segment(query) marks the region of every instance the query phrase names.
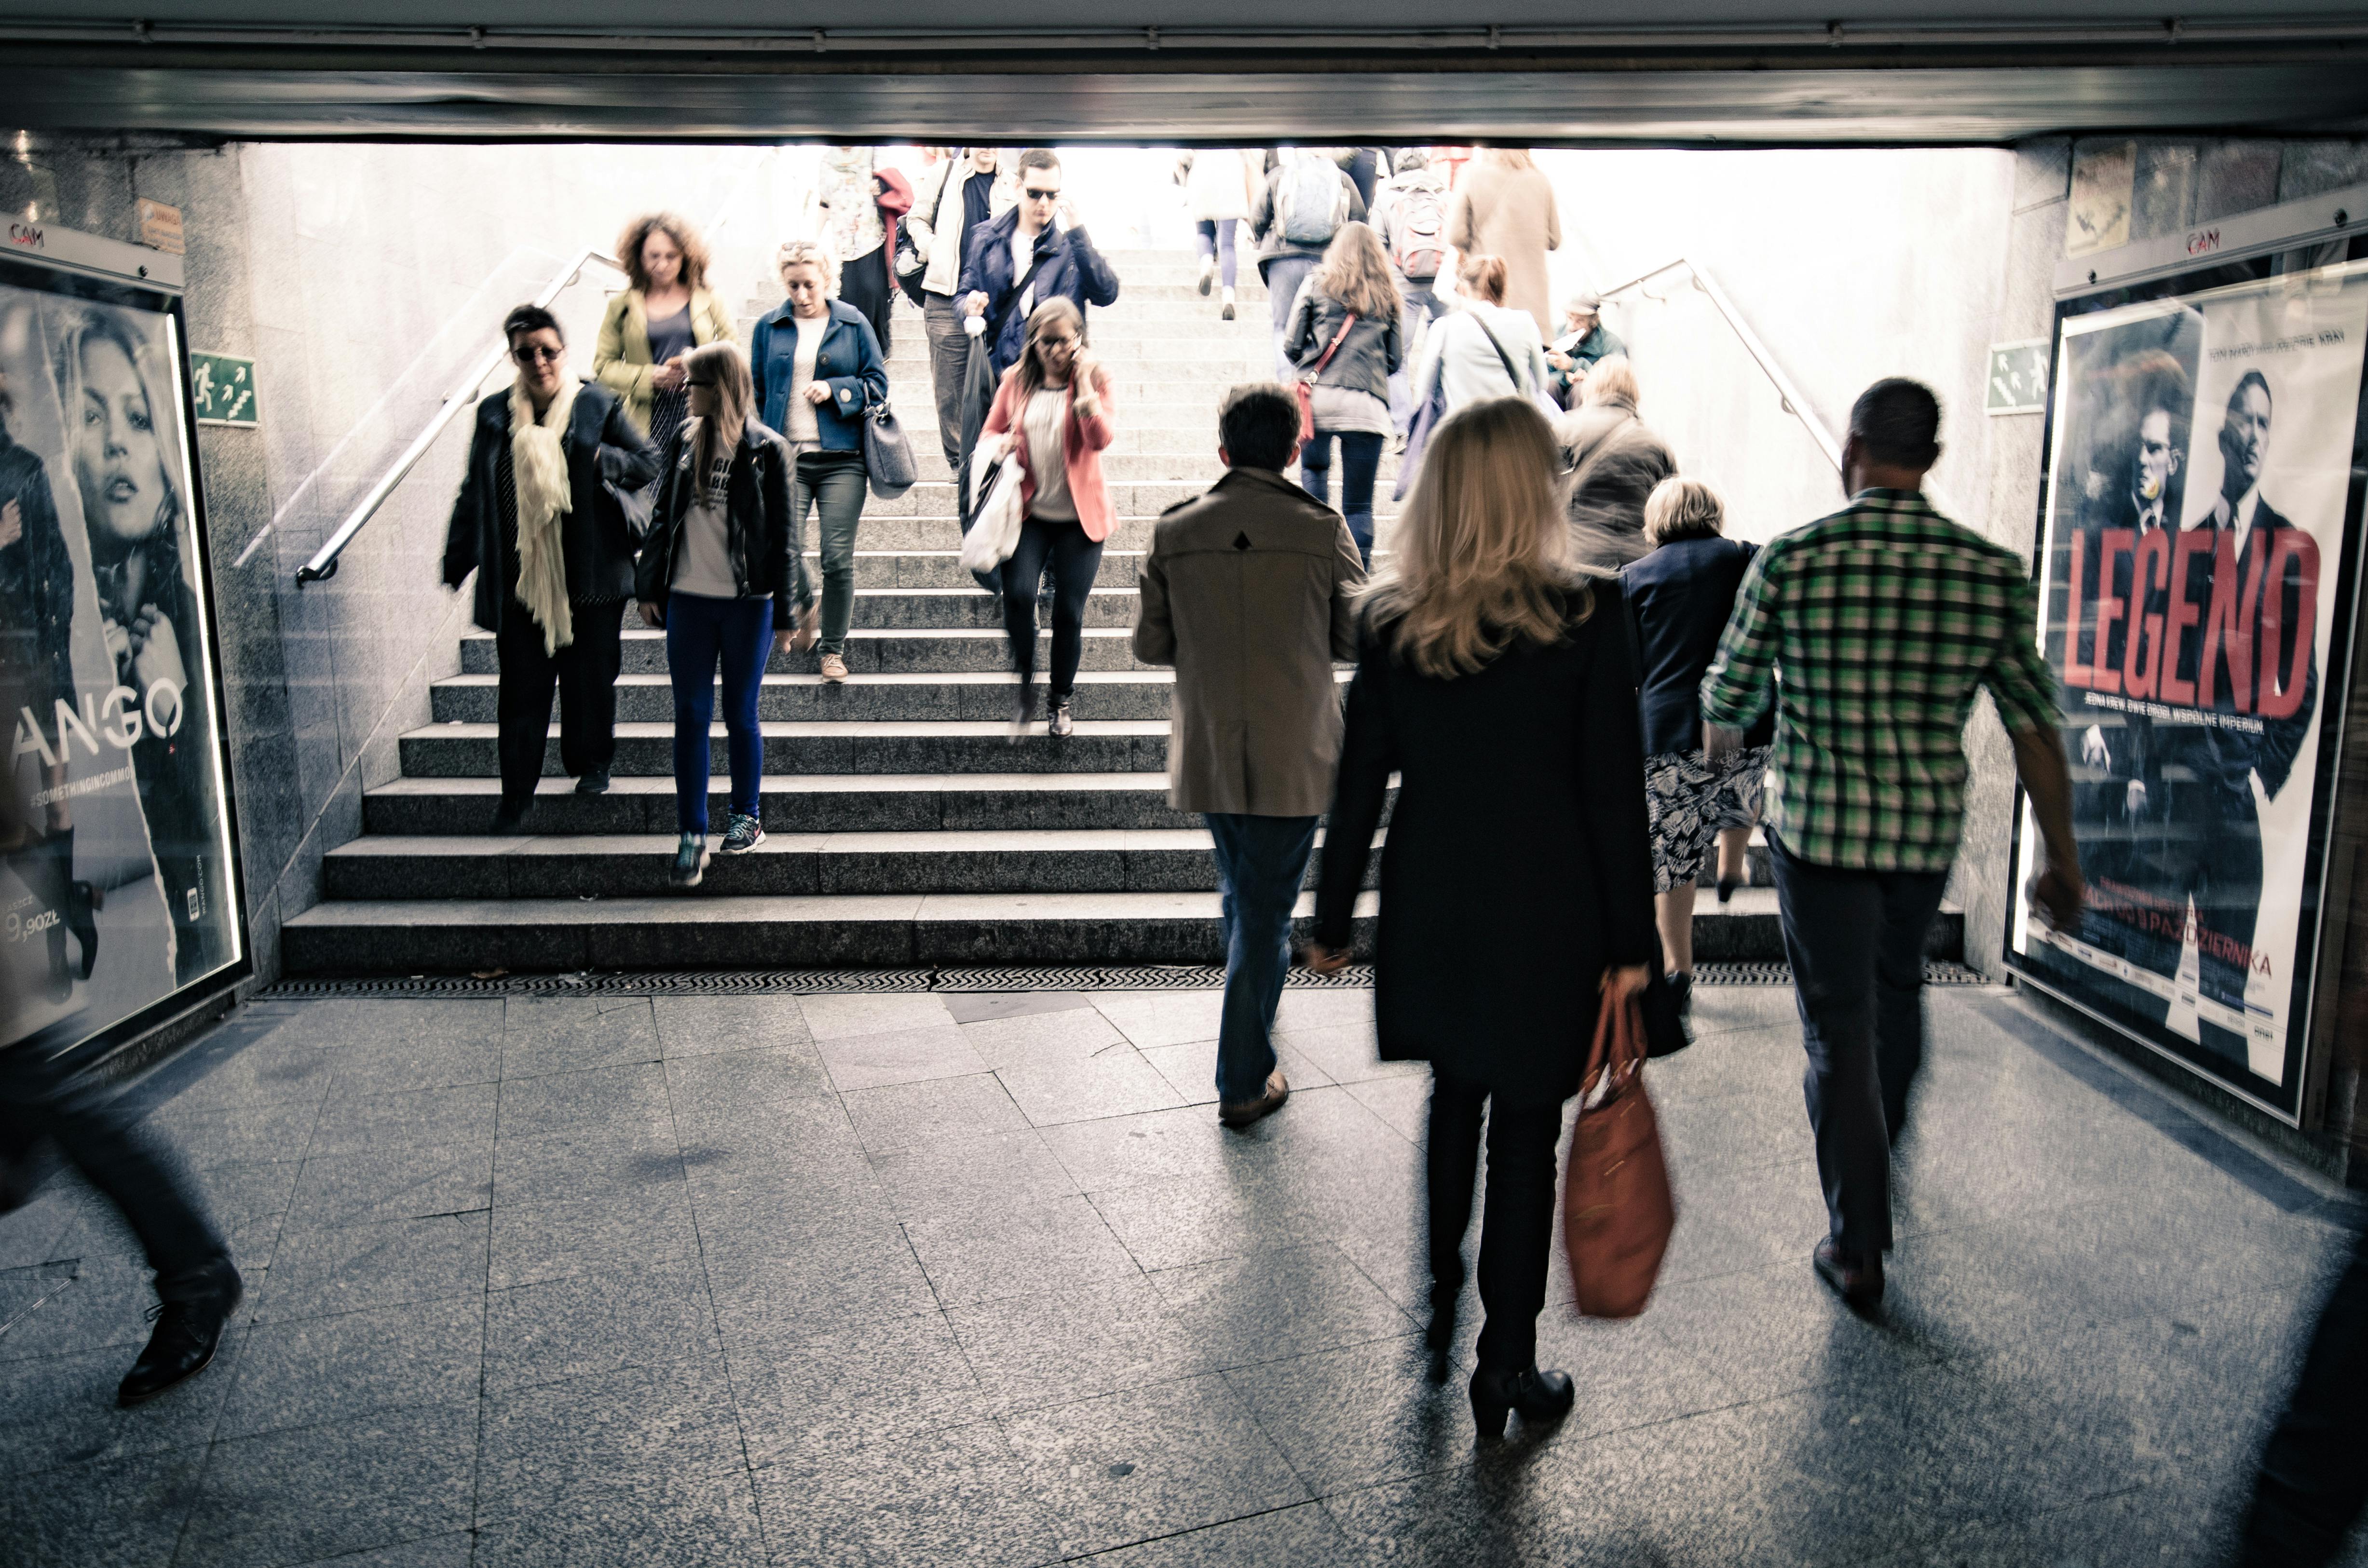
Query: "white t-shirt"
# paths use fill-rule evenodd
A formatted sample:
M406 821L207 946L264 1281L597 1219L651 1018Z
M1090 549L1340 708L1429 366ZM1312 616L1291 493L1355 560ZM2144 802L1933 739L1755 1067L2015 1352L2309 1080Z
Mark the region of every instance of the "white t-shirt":
M681 536L675 558L673 591L729 600L743 597L729 554L726 507L734 451L720 451L694 488L694 500L681 526Z
M1065 429L1067 407L1067 388L1046 386L1031 395L1021 413L1021 428L1027 443L1027 463L1035 488L1029 515L1049 521L1075 521L1077 516L1065 472Z
M1012 280L1016 288L1025 278L1032 262L1038 236L1026 233L1016 224L1012 244ZM1032 310L1032 301L1024 294L1014 308L1014 316L1024 322ZM1032 294L1033 289L1031 284L1028 294Z
M814 407L805 400L807 388L812 384L819 349L830 324L826 315L819 321L794 320L795 341L784 435L791 441L814 442L820 438Z

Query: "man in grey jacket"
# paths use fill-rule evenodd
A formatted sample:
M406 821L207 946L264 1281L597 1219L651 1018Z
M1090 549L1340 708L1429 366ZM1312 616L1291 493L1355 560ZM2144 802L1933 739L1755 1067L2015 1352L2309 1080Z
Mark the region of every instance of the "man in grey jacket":
M1343 728L1334 663L1355 656L1354 593L1366 576L1345 519L1283 476L1297 446L1299 409L1292 392L1269 382L1233 388L1220 411L1220 457L1230 472L1205 494L1163 513L1142 572L1134 656L1177 668L1169 753L1172 808L1204 813L1219 869L1227 973L1215 1075L1222 1122L1244 1128L1281 1107L1289 1091L1270 1036L1290 954L1290 926L1320 815L1329 801Z

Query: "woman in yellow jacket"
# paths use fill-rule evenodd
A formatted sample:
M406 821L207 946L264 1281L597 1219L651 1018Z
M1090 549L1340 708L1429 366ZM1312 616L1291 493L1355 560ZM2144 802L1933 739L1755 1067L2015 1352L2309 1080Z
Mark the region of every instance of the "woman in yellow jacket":
M721 300L705 286L710 255L696 230L676 213L657 212L636 217L620 234L617 255L629 278L630 288L609 302L597 340L593 363L596 381L619 395L632 417L661 454L683 421L687 394L686 359L694 347L735 337L731 316Z

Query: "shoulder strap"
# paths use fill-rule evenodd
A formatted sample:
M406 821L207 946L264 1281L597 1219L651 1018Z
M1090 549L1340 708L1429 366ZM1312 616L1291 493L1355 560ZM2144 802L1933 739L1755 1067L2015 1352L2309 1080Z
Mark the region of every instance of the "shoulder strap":
M1040 248L1032 256L1030 265L1026 273L1017 280L1004 303L996 312L985 335L990 343L999 341L1002 331L1010 314L1026 294L1027 290L1049 260L1052 254Z
M1508 352L1490 326L1474 312L1466 312L1483 332L1496 351L1516 392L1523 392L1529 390L1525 378L1516 367Z
M1309 374L1311 379L1320 376L1360 319L1355 312L1349 312L1338 332Z

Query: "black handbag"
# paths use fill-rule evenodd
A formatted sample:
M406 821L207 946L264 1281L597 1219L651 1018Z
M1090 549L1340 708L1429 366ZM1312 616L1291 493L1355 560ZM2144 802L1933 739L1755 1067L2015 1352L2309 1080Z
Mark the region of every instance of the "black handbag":
M871 492L875 498L885 501L899 498L917 482L917 466L908 439L885 400L867 406L863 417L863 451Z
M1652 977L1639 994L1639 1011L1644 1026L1647 1060L1676 1054L1693 1043L1691 1031L1680 1011L1677 989L1656 961Z

